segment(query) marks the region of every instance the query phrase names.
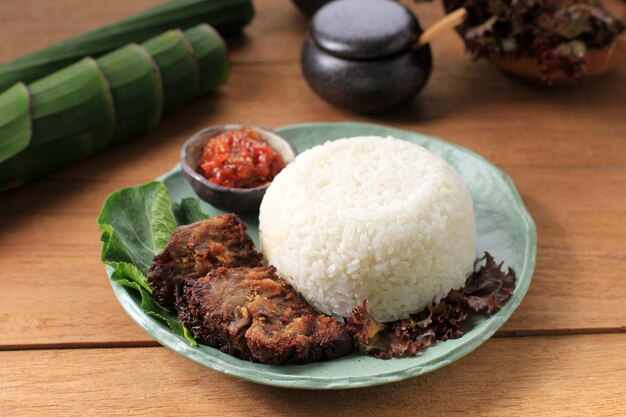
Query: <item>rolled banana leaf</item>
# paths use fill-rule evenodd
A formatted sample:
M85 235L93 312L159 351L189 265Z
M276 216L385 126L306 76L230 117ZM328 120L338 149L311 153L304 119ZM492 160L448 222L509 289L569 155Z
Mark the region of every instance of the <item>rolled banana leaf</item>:
M142 44L161 70L165 111L178 107L193 96L199 82L199 70L196 58L191 44L183 32L179 30L171 30Z
M145 133L157 125L165 108L173 109L200 93L214 90L225 80L228 70L227 54L224 42L217 32L204 23L186 31L170 30L140 45L132 44L96 59L88 58L27 85L20 83L0 95L0 192L41 177L55 170L93 155L110 145Z
M5 90L18 82L29 83L74 63L86 56L97 57L133 42L142 42L167 30L175 28L186 29L202 23L208 23L224 36L235 33L251 21L254 15L254 9L251 0L172 0L117 22L67 40L60 42L0 65L0 92Z
M214 91L217 87L226 81L229 71L227 49L223 41L211 26L205 24L186 30L185 35L191 44L196 57L200 76L199 83L195 93L199 95L210 91Z
M0 163L25 149L30 144L31 130L30 107L30 95L26 86L22 83L18 83L10 89L0 96Z
M115 116L111 93L105 77L94 59L86 58L81 61L57 72L52 76L46 77L27 86L31 96L31 116L33 120L33 129L30 147L72 136L80 137L91 146L91 142L104 146L112 135L115 125Z
M14 188L63 166L91 155L105 148L110 142L115 124L115 117L112 100L107 82L95 61L91 58L86 58L81 61L27 86L30 97L30 116L33 126L29 144L22 152L0 164L0 190Z
M142 47L136 44L132 44L97 59L97 63L108 81L113 99L116 121L113 142L119 142L143 134L155 127L160 122L163 106L163 92L161 76L161 71L149 53Z

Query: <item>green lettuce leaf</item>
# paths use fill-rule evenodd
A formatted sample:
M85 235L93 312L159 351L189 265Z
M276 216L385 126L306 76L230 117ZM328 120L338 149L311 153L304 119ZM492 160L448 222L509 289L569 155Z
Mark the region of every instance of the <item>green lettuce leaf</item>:
M112 262L107 263L114 268L111 278L116 281L129 280L145 290L149 293L151 293L151 289L149 285L145 275L134 265L129 263L122 262L118 263Z
M178 225L184 225L207 219L209 216L202 211L200 207L200 201L195 198L189 197L184 199L179 203L174 203L174 212Z
M150 292L143 288L136 282L125 279L113 279L118 283L128 288L132 288L138 292L141 298L140 306L144 312L149 315L165 322L175 334L185 339L191 346L198 346L192 335L179 321L177 315L156 303Z
M161 182L156 181L140 186L127 188L113 193L107 198L98 219L98 223L102 232L103 247L102 252L102 260L107 263L112 262L125 262L133 264L146 274L153 257L163 249L177 225L166 186Z
M153 299L146 275L154 256L161 252L177 225L192 223L209 217L200 209L199 201L194 198L187 198L173 208L166 186L159 180L139 186L127 188L113 193L106 199L98 219L98 223L101 233L102 248L101 257L103 262L114 269L110 279L135 291L142 309L145 313L166 323L174 333L185 339L190 345L196 345L191 333L179 322L176 313L164 308Z

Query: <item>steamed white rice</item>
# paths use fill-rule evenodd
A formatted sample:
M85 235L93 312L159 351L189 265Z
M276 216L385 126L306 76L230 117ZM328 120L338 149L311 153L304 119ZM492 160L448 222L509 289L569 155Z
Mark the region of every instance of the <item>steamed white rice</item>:
M274 179L261 204L259 220L263 255L311 304L324 313L347 316L367 299L369 312L378 320L391 321L406 317L423 309L428 303L437 302L451 290L461 287L472 270L475 257L475 228L473 207L469 192L457 173L442 159L418 145L389 137L385 138L372 136L342 139L325 143L301 154Z

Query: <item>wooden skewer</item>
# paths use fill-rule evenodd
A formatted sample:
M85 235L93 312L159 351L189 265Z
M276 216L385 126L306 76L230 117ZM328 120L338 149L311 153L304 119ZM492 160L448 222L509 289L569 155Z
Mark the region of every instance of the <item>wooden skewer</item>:
M455 10L438 21L421 34L416 45L416 49L428 43L442 32L450 28L452 28L462 23L467 16L467 10L464 8L460 8Z

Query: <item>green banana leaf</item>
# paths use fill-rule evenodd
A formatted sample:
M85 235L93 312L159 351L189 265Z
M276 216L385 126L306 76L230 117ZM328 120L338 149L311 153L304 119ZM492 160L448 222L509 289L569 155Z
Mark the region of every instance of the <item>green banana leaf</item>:
M29 145L31 136L30 101L30 95L26 86L22 83L18 83L13 87L0 96L0 163L15 155L23 150Z
M138 45L132 44L99 58L96 62L108 81L113 99L116 118L116 124L112 142L117 142L144 134L156 126L160 122L163 105L163 94L160 70L154 60L146 50Z
M227 52L222 38L205 23L187 31L171 30L140 45L132 44L96 59L87 58L28 85L18 84L0 96L0 191L17 187L62 167L86 158L115 143L146 133L159 123L163 111L177 108L198 94L215 89L226 79L228 68Z
M235 33L251 21L254 15L254 9L251 0L171 0L132 16L95 30L60 42L0 65L0 92L19 82L29 83L76 62L86 56L98 57L113 50L133 42L142 42L172 28L186 29L202 23L207 23L214 27L219 33L225 36Z
M194 96L199 80L199 70L192 46L182 31L178 30L171 30L142 44L145 49L153 58L160 70L161 74L165 111L177 108Z

